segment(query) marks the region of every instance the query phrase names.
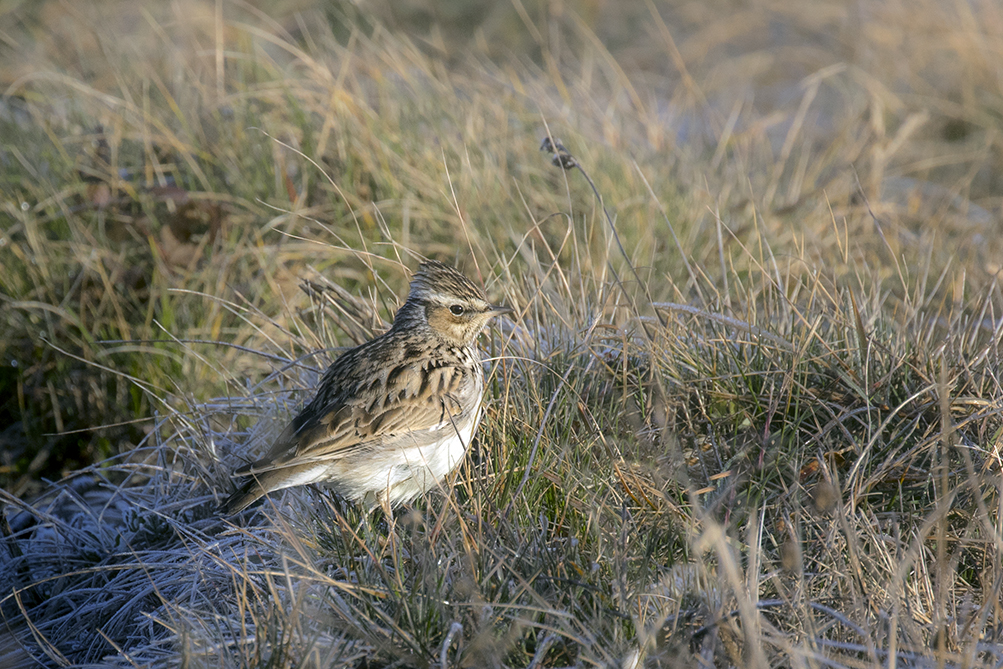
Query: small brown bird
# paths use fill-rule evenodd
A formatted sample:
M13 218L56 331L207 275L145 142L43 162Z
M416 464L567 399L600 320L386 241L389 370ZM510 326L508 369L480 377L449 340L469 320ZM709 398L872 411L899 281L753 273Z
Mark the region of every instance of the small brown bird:
M391 330L341 355L325 372L316 396L290 423L265 457L235 472L235 476L250 477L220 508L226 514L237 513L268 493L289 487L325 481L346 499L387 507L405 503L438 485L464 458L480 419L484 378L475 339L490 319L512 309L491 305L477 286L456 270L437 261L424 262L412 279L408 299L397 313Z

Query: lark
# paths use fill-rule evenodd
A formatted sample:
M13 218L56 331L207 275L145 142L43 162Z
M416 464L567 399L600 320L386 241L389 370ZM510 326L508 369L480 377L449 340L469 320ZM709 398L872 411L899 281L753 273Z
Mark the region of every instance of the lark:
M438 486L463 460L480 421L484 374L475 339L491 319L512 309L488 303L480 289L456 269L437 261L424 262L412 279L407 300L397 312L391 330L339 356L325 372L316 395L286 427L265 457L233 474L248 479L220 508L228 515L242 511L264 495L289 487L324 482L346 499L389 508L406 503Z

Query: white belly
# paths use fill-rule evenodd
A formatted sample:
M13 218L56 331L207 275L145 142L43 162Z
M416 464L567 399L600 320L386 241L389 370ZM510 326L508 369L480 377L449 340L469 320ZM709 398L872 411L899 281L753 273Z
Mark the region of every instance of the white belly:
M441 442L427 446L402 450L400 461L403 463L420 489L416 494L429 490L456 468L462 461L470 444L477 422L476 418L458 430L451 425L442 428L444 438Z
M405 503L438 486L462 461L466 454L479 421L479 410L476 416L462 425L447 424L436 430L442 434L439 441L422 446L408 445L408 438L402 435L398 448L391 450L382 449L375 453L368 454L369 467L361 466L359 460L354 458L354 466L345 468L333 476L330 470L324 478L333 484L340 493L352 499L374 501L373 496L382 501L386 499L393 505Z

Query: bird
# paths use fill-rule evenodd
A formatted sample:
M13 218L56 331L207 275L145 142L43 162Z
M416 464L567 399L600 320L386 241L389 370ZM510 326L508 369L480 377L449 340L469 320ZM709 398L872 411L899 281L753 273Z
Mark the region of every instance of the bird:
M411 279L408 297L396 314L390 330L342 354L326 369L314 398L291 420L264 457L234 472L234 477L246 477L241 485L219 508L226 516L239 513L264 496L284 488L326 482L340 497L389 511L437 487L463 460L480 421L484 374L476 339L491 319L513 311L509 307L492 305L474 283L453 267L437 261L425 261Z

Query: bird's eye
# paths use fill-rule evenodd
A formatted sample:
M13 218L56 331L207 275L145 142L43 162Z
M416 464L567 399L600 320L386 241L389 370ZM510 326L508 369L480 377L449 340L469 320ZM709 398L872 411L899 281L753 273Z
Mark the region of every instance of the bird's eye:
M449 308L452 314L456 316L461 316L464 312L464 307L458 304L454 304Z

